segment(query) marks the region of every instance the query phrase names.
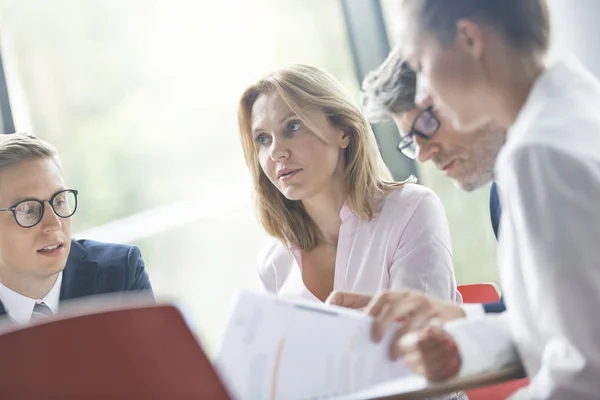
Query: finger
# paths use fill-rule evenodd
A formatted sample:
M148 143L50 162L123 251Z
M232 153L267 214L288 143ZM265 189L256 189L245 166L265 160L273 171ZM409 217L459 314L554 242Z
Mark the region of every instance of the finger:
M449 355L441 355L436 359L423 361L424 367L425 375L429 380L433 381L437 381L444 380L450 377L451 375L449 371L451 367Z
M430 324L431 321L435 318L439 318L435 306L434 308L433 300L424 294L415 294L412 299L415 304L411 318L408 318L401 327L401 333L405 333L416 330L421 330Z
M420 331L428 326L432 319L436 317L435 312L432 308L429 307L425 304L421 303L416 305L415 309L411 312L410 318L404 318L403 322L400 326L399 334L403 335L411 331Z
M413 351L415 352L410 352L403 356L402 360L405 365L414 372L423 376L426 372L422 357L418 351Z
M447 334L436 322L440 320L434 319L425 329L421 330L418 336L418 339L415 344L422 352L426 352L441 349L445 349L449 347L449 344L447 338Z
M326 298L325 303L327 304L338 305L342 305L344 301L344 292L340 292L334 291L330 293L330 295Z
M417 349L413 349L403 354L402 359L403 363L414 372L433 380L438 380L443 379L448 375L447 372L449 368L449 358L442 348L440 351L433 351L429 353L423 353Z
M428 332L424 330L420 332L413 331L402 335L398 331L396 334L392 343L392 359L396 359L399 357L403 357L412 352L418 352L424 354L428 354L428 352L435 352L442 348L444 343L441 339L438 341L430 337Z
M373 339L376 341L380 341L393 324L397 322L401 326L407 322L411 317L413 313L411 304L395 302L383 306L381 312L374 318L374 322L372 332Z
M378 342L382 339L385 333L389 328L393 322L393 320L390 316L392 312L393 305L388 303L382 305L381 310L378 315L376 315L373 321L371 332L371 337L373 341Z
M430 380L443 380L449 378L453 373L451 364L453 355L453 351L449 335L438 326L432 326L422 335L416 345L419 349L423 359L423 363L425 367L426 375Z
M375 316L382 312L381 311L384 305L395 302L401 302L405 296L404 292L397 291L395 292L384 292L374 297L371 301L367 306L367 310L370 316Z
M400 346L400 341L404 335L406 335L412 332L416 332L420 331L431 324L432 321L437 321L438 320L432 308L428 307L427 303L422 302L417 298L414 303L414 309L410 315L400 317L402 320L397 331L392 339L392 343L396 343L399 345L393 346L391 356L393 360L402 355L402 346ZM406 345L409 342L405 342Z
M366 294L346 292L332 292L328 297L325 302L328 304L335 305L348 308L352 308L357 309L366 307L371 300L372 296Z
M406 356L409 352L419 351L417 344L420 338L418 332L411 332L406 334L402 334L398 331L394 336L391 343L390 354L390 358L393 360Z
M434 346L431 346L426 349L423 349L419 346L417 346L422 357L424 361L429 366L433 366L439 363L446 364L449 359L450 352L447 346L443 345L438 345Z
M381 299L381 305L376 308L377 312L375 315L372 308L369 312L369 314L374 316L374 323L372 333L374 341L380 341L389 328L393 323L406 324L410 319L418 307L418 302L412 301L405 296L401 296L394 298L390 298L386 304Z
M434 381L438 381L447 379L452 376L451 354L446 350L442 350L442 351L434 355L433 352L431 357L423 361L425 371L425 375L429 380Z

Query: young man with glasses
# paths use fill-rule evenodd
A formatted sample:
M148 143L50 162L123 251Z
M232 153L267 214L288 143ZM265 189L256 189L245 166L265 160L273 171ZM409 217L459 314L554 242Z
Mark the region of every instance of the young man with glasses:
M395 122L400 134L399 150L405 155L420 162L432 161L438 168L455 181L460 188L469 192L479 188L493 180L493 170L496 157L505 140L505 130L493 124L472 133L458 132L452 125L437 114L433 107L419 107L415 102L417 86L415 72L411 70L399 50L393 50L381 66L367 75L362 86L362 104L365 115L372 123L391 119ZM435 318L445 322L466 317L472 318L481 316L485 313L499 313L505 310L504 302L481 304L467 304L459 305L443 301L421 293L408 290L394 293L402 301L404 323L399 335L411 330L420 329ZM333 294L329 299L330 303L345 306L354 305L360 309L367 305L372 297L354 293L338 293ZM492 226L497 236L501 210L495 184L492 184L490 196L490 210Z
M51 316L57 312L61 301L98 294L134 290L146 291L152 296L152 290L139 249L134 246L102 243L86 240L75 240L71 238L71 218L77 209L77 190L68 188L64 183L59 156L53 146L31 135L16 133L8 135L0 135L0 316L8 314L9 318L18 323L26 323Z

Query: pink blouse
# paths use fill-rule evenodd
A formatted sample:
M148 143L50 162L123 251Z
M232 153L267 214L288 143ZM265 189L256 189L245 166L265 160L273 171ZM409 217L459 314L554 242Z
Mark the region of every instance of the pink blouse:
M375 294L383 290L410 288L447 300L461 302L460 295L457 291L453 267L449 227L443 207L438 197L428 188L415 184L407 184L385 196L375 208L375 215L368 223L355 216L347 205L343 206L340 213L342 223L340 228L335 267L334 290ZM266 291L286 296L299 296L307 299L319 301L317 297L307 289L303 282L301 270L302 266L301 251L297 248L288 249L279 241L273 240L259 258L258 272Z

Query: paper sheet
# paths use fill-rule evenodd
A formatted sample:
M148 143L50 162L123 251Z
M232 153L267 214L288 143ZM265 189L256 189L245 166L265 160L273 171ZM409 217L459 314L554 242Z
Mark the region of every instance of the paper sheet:
M388 359L389 344L393 331L379 344L373 343L370 337L372 319L360 312L322 304L285 300L274 296L243 292L236 299L220 349L214 364L232 393L240 400L251 399L285 400L326 398L348 394L382 383L406 377L416 378L400 361L392 362Z

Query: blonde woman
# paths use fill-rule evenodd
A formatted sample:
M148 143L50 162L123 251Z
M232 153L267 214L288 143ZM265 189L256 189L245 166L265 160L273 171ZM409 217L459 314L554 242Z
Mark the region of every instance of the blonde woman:
M386 289L412 288L450 301L456 301L458 297L453 269L449 229L442 205L434 193L411 180L395 183L380 156L371 127L336 79L321 69L305 65L292 65L269 75L247 89L240 99L238 115L243 152L254 182L259 215L264 228L274 239L259 258L258 273L267 292L301 297L323 302L333 290L374 294Z

